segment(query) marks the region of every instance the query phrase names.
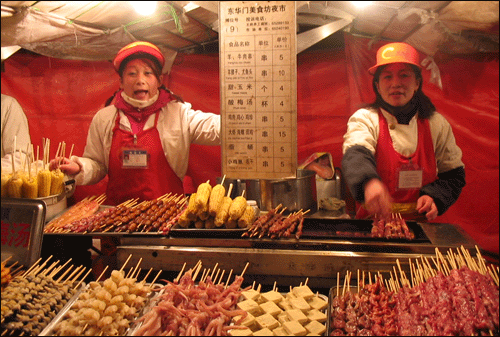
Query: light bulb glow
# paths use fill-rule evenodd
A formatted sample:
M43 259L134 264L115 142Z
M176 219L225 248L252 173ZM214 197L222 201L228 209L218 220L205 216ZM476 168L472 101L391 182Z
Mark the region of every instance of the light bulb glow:
M372 1L351 1L352 4L356 7L362 9L360 8L365 8L369 6L371 3L372 5Z
M157 6L157 1L129 1L129 2L137 13L144 16L152 15L155 11Z

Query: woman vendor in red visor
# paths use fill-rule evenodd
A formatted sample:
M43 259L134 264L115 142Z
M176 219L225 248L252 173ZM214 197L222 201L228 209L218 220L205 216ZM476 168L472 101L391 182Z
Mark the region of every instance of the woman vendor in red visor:
M193 110L191 104L185 102L162 85L162 71L165 61L163 54L156 46L150 43L139 41L127 45L120 50L113 61L114 67L120 77L120 89L114 96L114 104L101 109L94 117L90 126L84 153L82 157L73 156L69 159L65 158L59 167L64 173L75 176L77 185L96 184L108 174L109 178L106 194L106 204L115 205L131 199L151 200L170 192L177 194L183 194L182 180L188 168L190 143L205 145L220 145L220 115ZM57 165L59 158L51 161L51 169Z
M406 43L390 43L380 48L377 53L377 64L368 70L373 76L372 86L376 96L375 102L357 111L350 117L344 137L342 166L345 179L356 201L364 204L358 208L356 217L362 219L374 214L380 217L388 216L392 213L401 213L406 219L416 219L425 217L429 221L444 213L458 198L465 184L465 173L461 150L457 145L450 125L444 117L438 113L432 102L422 91L422 77L418 51Z

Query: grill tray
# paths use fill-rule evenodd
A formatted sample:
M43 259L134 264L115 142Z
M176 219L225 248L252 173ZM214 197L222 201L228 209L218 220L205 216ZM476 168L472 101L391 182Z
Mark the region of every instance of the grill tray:
M378 238L370 237L373 220L342 219L329 219L307 218L304 219L302 238L323 238L346 239L351 239L363 241L388 242L423 242L430 243L429 239L419 224L414 221L406 221L407 224L410 231L414 233L415 238L411 240L403 238Z

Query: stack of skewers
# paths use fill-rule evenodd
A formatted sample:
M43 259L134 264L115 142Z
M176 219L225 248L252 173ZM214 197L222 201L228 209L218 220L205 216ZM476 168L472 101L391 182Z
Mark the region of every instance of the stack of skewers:
M50 151L50 139L45 139L43 146L43 159L39 161L39 149L37 145L36 161L34 154L33 144L28 145L20 167L16 167L16 163L15 158L18 151L16 148L16 136L14 139L14 151L12 157L12 174L2 174L1 193L2 197L35 199L54 195L58 195L64 191L64 184L65 176L59 168L49 171ZM60 142L56 154L56 158L61 154L64 158L66 151L66 142ZM73 150L73 145L70 151L70 157Z
M487 266L476 246L477 258L472 258L469 251L462 247L455 253L450 249L446 257L436 248L436 258L431 258L434 268L426 257L414 262L409 261L411 277L407 277L397 259L399 274L394 266L394 273L390 272L390 278L384 279L380 273L373 277L369 272L367 283L364 271L361 278L358 271L357 291L350 286L351 273L347 272L342 290L339 283L340 276L338 273L336 292L332 289L330 293L330 308L329 336L348 335L394 335L405 336L428 335L499 335L499 270L491 265Z
M63 265L59 267L59 261L52 263L49 267L45 268L51 256L43 263L39 265L40 259L21 275L12 279L2 292L1 301L1 335L38 335L42 331L78 290L82 282L90 271L78 281L86 268L80 266L74 269L72 265L67 268L68 261Z
M137 199L129 200L117 206L107 208L99 212L99 208L105 197L103 195L95 199L93 198L85 199L74 206L62 215L48 223L44 230L47 233L67 233L120 232L124 233L141 232L168 233L174 222L185 207L186 199L183 195L171 195L170 193L152 200L147 200L137 204Z

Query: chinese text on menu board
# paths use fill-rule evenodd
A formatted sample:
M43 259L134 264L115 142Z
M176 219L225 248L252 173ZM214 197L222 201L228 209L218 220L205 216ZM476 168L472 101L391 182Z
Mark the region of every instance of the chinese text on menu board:
M222 173L230 178L249 179L271 179L295 176L297 166L296 87L296 29L295 2L283 1L267 1L247 2L229 1L220 3L220 61L222 136Z

